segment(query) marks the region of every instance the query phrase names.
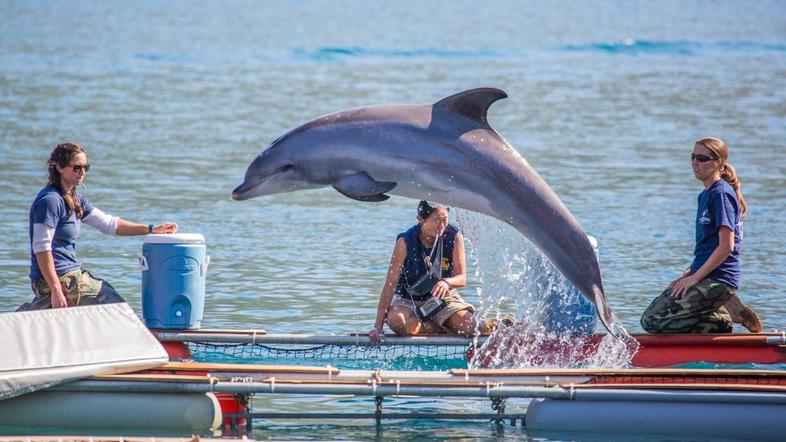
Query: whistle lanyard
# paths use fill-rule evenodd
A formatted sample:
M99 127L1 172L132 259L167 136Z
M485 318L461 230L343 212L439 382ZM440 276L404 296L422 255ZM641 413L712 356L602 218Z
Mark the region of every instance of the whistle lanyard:
M418 241L418 246L420 253L428 272L433 272L433 261L436 257L438 261L437 277L442 279L442 266L441 264L443 252L442 245L442 236L439 236L433 246L431 253L427 256L425 253L425 249L419 239L415 239ZM404 265L402 264L401 272L406 284L408 288L410 285ZM410 299L413 303L413 307L415 306L414 301L410 296Z
M433 274L433 262L435 258L438 262L437 267L437 278L442 278L442 268L441 264L443 252L442 249L442 236L438 236L432 248L431 253L427 256L425 252L425 248L419 238L417 240L420 253L428 272ZM416 312L415 316L420 323L424 323L423 322L417 313L418 309L414 299L410 296L409 298L415 312ZM406 272L402 269L406 283L409 286L408 280L406 276Z
M442 266L441 264L443 252L442 245L442 236L439 236L436 240L432 248L431 253L427 256L425 252L425 249L419 241L421 256L426 266L428 272L433 272L433 263L436 258L437 264L437 270L436 274L438 278L442 278Z

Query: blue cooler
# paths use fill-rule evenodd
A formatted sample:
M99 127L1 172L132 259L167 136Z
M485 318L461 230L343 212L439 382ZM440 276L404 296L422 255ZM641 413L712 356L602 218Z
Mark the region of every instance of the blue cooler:
M210 259L206 254L206 246L204 238L201 234L179 234L151 234L146 236L140 258L142 270L142 300L143 318L147 327L157 329L195 329L200 327L204 309L206 274Z

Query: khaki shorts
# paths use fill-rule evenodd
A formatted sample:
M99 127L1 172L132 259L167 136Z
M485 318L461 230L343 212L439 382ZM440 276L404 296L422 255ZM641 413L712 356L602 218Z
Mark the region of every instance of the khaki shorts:
M448 295L443 298L446 303L445 307L427 320L441 327L444 327L445 322L454 314L463 310L468 310L474 313L474 307L470 304L465 302L456 289L451 289ZM392 301L390 307L401 307L409 309L417 318L417 313L415 309L427 301L414 301L407 297L396 295Z
M58 277L64 292L68 307L73 306L126 302L109 283L95 277L86 270L78 268L67 272ZM35 296L33 300L20 306L17 311L39 310L51 308L51 289L45 280L43 278L30 282Z

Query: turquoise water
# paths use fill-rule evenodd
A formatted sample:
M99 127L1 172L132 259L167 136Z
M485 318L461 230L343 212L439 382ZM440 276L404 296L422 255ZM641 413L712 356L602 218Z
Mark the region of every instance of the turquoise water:
M611 308L630 331L639 331L638 317L653 297L691 261L695 199L700 189L687 160L694 139L712 133L728 141L750 211L745 227L743 299L759 312L767 331L786 327L786 308L780 300L786 278L786 80L786 4L775 1L698 1L692 2L599 1L588 4L569 2L322 2L92 2L4 1L0 5L0 150L5 163L0 179L0 282L4 290L0 310L9 311L29 299L27 217L30 202L45 181L45 160L55 141L73 139L86 146L93 166L86 182L88 197L103 211L143 223L174 219L184 231L205 234L211 259L204 327L262 328L278 333L341 334L369 330L395 236L414 222L414 201L396 197L383 204L359 204L327 188L235 203L228 195L242 180L246 166L270 141L307 120L339 109L377 103L430 103L463 89L489 85L506 90L510 97L492 106L488 120L546 179L585 229L599 240L602 273ZM487 218L464 217L470 245L470 285L463 294L484 313L511 312L524 316L533 281L526 267L530 247L517 232ZM260 438L527 439L526 431L478 423L390 423L381 436L363 426L320 424L267 425L254 435ZM85 266L112 283L140 312L140 238L108 238L85 228L78 249ZM278 396L270 406L282 411L357 408L358 402ZM489 403L412 401L411 408L430 406L489 411Z
M755 363L751 364L724 364L705 362L698 362L694 363L682 364L675 366L679 368L696 369L728 369L751 370L786 370L786 364L759 364Z

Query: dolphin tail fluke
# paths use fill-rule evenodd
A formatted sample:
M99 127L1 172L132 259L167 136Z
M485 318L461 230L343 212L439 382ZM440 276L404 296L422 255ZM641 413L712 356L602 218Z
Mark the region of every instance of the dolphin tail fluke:
M334 183L333 186L337 191L349 198L364 202L381 202L390 198L385 193L396 187L397 182L382 182L375 180L363 171L343 177Z
M465 91L459 93L445 98L434 104L435 106L460 115L488 126L487 113L490 106L496 101L500 99L507 98L507 94L502 90L494 88L478 88Z
M593 285L594 302L595 304L599 319L606 330L613 335L617 336L614 332L613 323L615 318L613 313L607 303L602 289L596 285Z

